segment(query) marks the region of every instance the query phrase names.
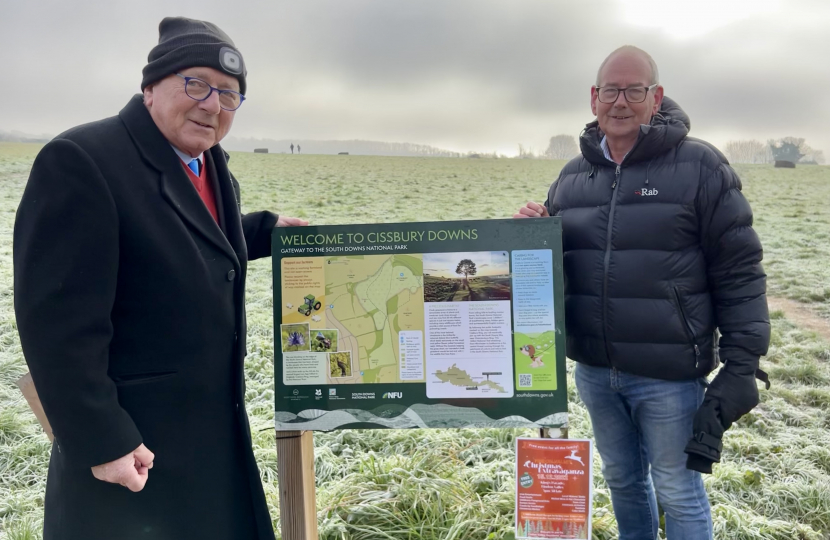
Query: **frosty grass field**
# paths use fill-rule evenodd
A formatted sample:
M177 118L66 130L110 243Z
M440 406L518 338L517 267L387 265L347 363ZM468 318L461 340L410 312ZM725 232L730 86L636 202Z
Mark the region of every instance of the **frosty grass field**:
M492 430L342 431L315 434L318 519L323 539L486 539L513 538L513 441L516 436L533 436L533 430ZM829 539L830 530L830 343L796 326L780 311L773 313L772 347L762 364L774 382L771 390L761 392L762 404L736 424L724 438L724 460L705 480L713 507L716 539ZM233 153L230 164L242 186L244 209L272 209L322 224L497 218L507 217L529 198L542 202L562 163L557 161L246 154ZM13 382L27 371L15 328L12 289L12 230L16 208L38 145L0 144L0 390L0 539L16 540L40 538L45 480L50 446ZM802 302L827 320L830 314L830 167L802 166L792 171L757 165L737 167L756 217L756 227L764 244L770 294ZM248 287L249 355L246 363L248 408L254 433L255 450L276 529L280 527L272 402L273 337L270 260L252 262ZM607 490L596 457L594 539L615 538L616 530ZM571 437L592 437L585 409L573 390L570 396Z

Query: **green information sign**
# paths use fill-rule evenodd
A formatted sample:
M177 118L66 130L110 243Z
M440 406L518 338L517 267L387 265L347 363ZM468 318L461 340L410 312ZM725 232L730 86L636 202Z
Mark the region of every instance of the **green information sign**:
M277 430L326 430L352 428L564 427L567 423L561 223L559 218L324 226L274 229L272 242L275 337L275 422Z

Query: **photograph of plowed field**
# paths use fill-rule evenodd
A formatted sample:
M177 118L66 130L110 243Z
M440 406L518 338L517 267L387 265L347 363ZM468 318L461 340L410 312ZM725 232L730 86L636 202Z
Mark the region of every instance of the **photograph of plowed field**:
M428 275L424 275L424 298L425 302L437 302L452 301L456 293L461 288L462 280L459 278L444 278Z
M499 300L507 300L511 299L509 276L493 276L468 278L467 284L463 278L447 278L425 275L424 282L425 302L464 301Z

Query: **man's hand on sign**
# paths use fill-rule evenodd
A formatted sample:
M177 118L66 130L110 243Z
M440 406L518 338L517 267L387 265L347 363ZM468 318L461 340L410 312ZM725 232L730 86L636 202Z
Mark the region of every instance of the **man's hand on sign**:
M119 484L135 492L141 491L147 482L149 469L153 467L154 454L142 443L136 450L116 460L100 465L91 468L93 474L96 479L106 482Z
M530 200L526 205L520 208L518 212L513 215L513 218L547 217L550 217L546 207Z
M278 227L303 226L308 226L308 221L298 218L279 215L277 223Z

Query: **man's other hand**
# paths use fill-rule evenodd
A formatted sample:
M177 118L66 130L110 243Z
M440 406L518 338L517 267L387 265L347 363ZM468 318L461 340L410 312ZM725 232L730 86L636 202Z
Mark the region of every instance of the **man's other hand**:
M280 215L278 216L277 227L303 226L308 226L308 221L298 218Z
M100 465L91 468L93 474L96 479L106 482L119 484L135 492L141 491L147 482L149 469L153 467L154 454L142 444L136 450L114 461Z
M530 200L526 205L520 208L518 212L513 215L513 218L520 218L543 217L550 217L546 207Z

